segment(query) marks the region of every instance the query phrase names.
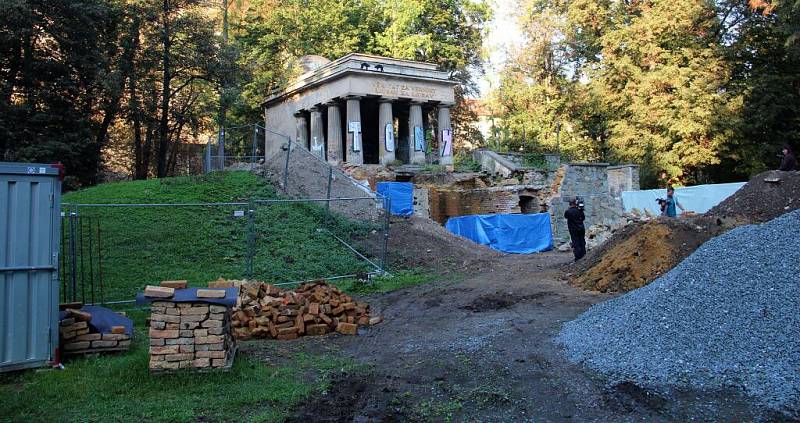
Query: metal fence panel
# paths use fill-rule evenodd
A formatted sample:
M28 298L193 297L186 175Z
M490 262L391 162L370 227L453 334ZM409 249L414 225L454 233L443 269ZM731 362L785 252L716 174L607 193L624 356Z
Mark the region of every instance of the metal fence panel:
M58 343L58 250L60 238L60 190L59 169L50 165L7 163L0 163L0 372L44 365L53 359Z

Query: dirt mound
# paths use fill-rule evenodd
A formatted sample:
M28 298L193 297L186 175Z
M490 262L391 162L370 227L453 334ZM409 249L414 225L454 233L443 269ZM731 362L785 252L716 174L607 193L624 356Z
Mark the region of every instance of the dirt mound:
M800 208L800 172L767 171L759 174L754 177L738 191L710 210L706 215L711 216L740 218L748 222L759 223L768 221L790 211Z
M643 286L667 272L709 239L722 233L729 228L718 224L716 219L704 217L686 219L675 219L663 218L643 223L634 223L617 232L603 246L589 252L585 258L569 267L568 271L573 275L570 283L574 286L593 291L608 292L626 292Z
M429 219L418 217L409 218L393 218L390 225L389 250L389 257L391 268L408 268L421 267L438 271L446 271L461 270L481 262L501 256L502 254L489 248L453 234L437 223Z

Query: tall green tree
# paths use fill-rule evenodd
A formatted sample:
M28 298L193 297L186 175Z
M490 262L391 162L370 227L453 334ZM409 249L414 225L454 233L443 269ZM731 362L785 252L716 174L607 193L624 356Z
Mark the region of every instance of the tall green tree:
M68 186L96 183L101 163L101 149L106 142L108 129L117 112L119 101L117 83L120 77L114 64L122 52L118 45L119 8L116 4L102 0L7 0L0 3L0 109L0 159L40 162L64 162L69 173Z
M702 0L678 0L674 2L647 1L632 3L625 12L626 19L600 37L602 61L590 73L592 88L608 110L611 147L620 158L644 164L643 181L653 185L656 171L665 170L670 176L684 179L689 182L698 181L704 168L719 163L719 153L727 141L726 131L718 131L716 124L722 116L730 115L729 105L737 103L724 89L730 76L730 68L715 37L719 24L713 4Z

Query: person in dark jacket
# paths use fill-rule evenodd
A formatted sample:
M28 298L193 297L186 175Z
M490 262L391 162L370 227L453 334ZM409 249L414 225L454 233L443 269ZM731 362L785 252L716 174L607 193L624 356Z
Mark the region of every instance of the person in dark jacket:
M564 217L566 218L571 240L571 244L576 262L586 254L585 245L585 229L584 224L585 216L582 208L579 208L577 199L571 199L569 203L570 207L565 212Z
M778 170L783 171L792 171L797 170L797 161L794 153L789 145L785 145L782 151L783 155L782 159L781 164Z

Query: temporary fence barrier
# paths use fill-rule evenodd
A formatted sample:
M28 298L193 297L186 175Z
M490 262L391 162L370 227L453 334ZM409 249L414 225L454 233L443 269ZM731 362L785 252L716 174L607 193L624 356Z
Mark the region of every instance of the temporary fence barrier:
M136 294L149 284L155 284L162 280L188 280L196 286L221 277L228 279L253 279L284 285L319 279L363 278L387 272L388 217L381 200L369 196L341 198L279 199L253 199L246 202L205 203L63 204L62 223L64 230L61 253L62 261L63 301L105 304L132 302ZM337 208L361 208L374 210L373 218L354 220L331 210Z

